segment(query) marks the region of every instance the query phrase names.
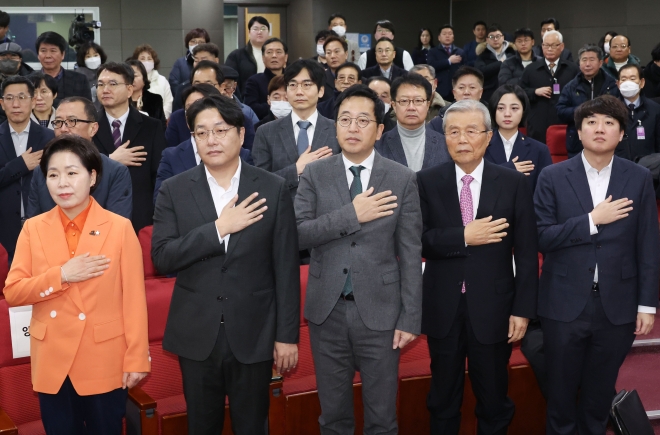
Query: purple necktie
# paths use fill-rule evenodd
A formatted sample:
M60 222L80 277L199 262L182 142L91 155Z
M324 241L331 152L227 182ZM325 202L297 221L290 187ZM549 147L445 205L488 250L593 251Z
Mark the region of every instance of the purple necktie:
M113 128L112 133L113 141L115 148L117 148L122 145L121 144L121 130L120 132L121 121L119 120L115 120L111 123Z
M461 178L463 185L460 194L460 206L462 217L463 225L465 226L473 220L473 203L471 191L469 185L474 179L471 175L466 175ZM464 280L462 287L462 293L465 293L466 289Z
M445 46L445 49L449 57L450 55L451 57L451 46Z

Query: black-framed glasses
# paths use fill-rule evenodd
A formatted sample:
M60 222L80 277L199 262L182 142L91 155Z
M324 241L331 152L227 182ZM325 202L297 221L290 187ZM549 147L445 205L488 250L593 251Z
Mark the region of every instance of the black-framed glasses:
M341 127L348 128L352 123L354 119L358 127L363 129L368 127L371 122L376 122L378 121L372 120L365 116L361 116L354 118L352 118L346 115L338 117L337 122Z
M218 127L211 130L199 130L195 132L192 132L198 142L205 142L210 138L211 134L218 139L222 139L226 136L227 132L231 130L236 127L231 127L223 129Z
M398 100L393 100L397 103L395 104L406 107L412 102L413 105L417 106L421 106L428 101L427 99L419 98L410 99L406 98L402 98Z
M73 118L69 118L71 119L60 120L58 119L51 121L51 125L55 128L53 129L59 129L64 125L68 128L74 128L78 122L83 123L90 124L95 122L97 121L92 121Z

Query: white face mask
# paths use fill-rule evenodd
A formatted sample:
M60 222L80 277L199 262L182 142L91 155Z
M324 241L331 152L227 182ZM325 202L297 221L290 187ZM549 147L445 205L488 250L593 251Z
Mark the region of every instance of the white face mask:
M146 70L147 74L149 74L154 68L154 62L152 61L142 61L142 63Z
M190 45L189 47L189 51L192 55L193 49L199 44L193 44L195 45Z
M343 37L346 33L346 28L343 26L335 26L331 29L340 37Z
M292 109L291 104L287 101L271 101L270 105L270 109L274 116L279 119L280 118L287 116L291 113Z
M388 103L384 103L385 108L384 112L386 115L389 111L391 107L392 106Z
M610 54L610 44L609 42L605 42L604 45L604 49L605 53Z
M84 61L87 68L94 70L98 68L101 64L101 60L100 56L95 56L85 59L85 61Z
M630 80L628 80L620 84L619 89L623 97L630 98L636 96L640 91L640 85Z
M317 44L317 49L316 49L318 56L325 58L325 54L323 46L323 44Z

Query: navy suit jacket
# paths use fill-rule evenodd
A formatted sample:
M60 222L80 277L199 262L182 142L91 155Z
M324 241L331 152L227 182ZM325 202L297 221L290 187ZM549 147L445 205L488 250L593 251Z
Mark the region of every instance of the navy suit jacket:
M267 102L268 92L268 86L272 78L276 77L273 72L266 68L264 72L256 74L248 78L245 85L244 100L245 104L251 107L258 117L262 120L269 113L270 107Z
M447 162L452 161L446 146L445 136L432 130L427 128L425 131L426 139L422 169L426 169ZM375 147L376 151L384 157L408 167L408 165L398 129L399 128L395 128L382 135L380 140L376 142Z
M454 64L449 64L449 56L442 45L439 45L430 49L427 58L427 63L435 68L436 73L437 85L436 91L446 100L454 101L452 90L452 77L457 70L466 63L466 59L465 52L461 49L452 45L451 52L452 55L458 55L462 57L462 62Z
M515 164L511 161L517 156L518 162L527 161L532 161L535 167L533 171L526 178L530 183L531 190L533 193L536 187L539 174L544 168L552 164L551 156L548 147L544 144L524 135L519 132L513 147L511 155L511 160L506 160L506 155L501 137L496 129L484 156L485 159L493 163L515 170Z
M130 174L128 168L120 163L116 162L105 155L101 153L102 165L102 174L99 182L91 195L99 204L104 209L124 217L130 220L132 213L132 187ZM50 210L56 205L49 193L44 175L38 166L33 172L28 204L25 215L30 218Z
M29 171L22 156L17 156L7 120L0 125L0 244L7 250L10 263L13 257L18 236L21 230L21 193L24 209L27 215L29 195L33 171ZM43 150L44 146L54 137L53 131L42 127L37 123L30 121L30 128L26 150L32 147L32 152Z
M163 151L161 160L158 169L153 197L154 205L160 189L161 184L167 179L193 168L197 165L190 137L175 147L168 147ZM244 162L250 165L254 165L250 151L241 147L240 156Z
M539 249L544 255L539 292L538 314L543 317L564 322L574 321L584 309L590 296L596 265L598 265L598 281L603 307L609 321L616 325L635 322L639 305L654 307L658 306L658 285L660 254L660 243L658 227L658 216L652 179L649 170L632 162L615 156L606 197L612 195L612 200L627 198L633 200L633 209L627 217L609 224L599 225L597 234L591 235L588 215L594 207L582 158L579 154L572 158L545 168L540 175L534 197L539 240Z
M170 117L165 134L168 147L174 147L190 139L190 130L186 121L184 109L180 109L173 112ZM254 123L250 117L246 115L244 110L244 121L245 133L243 147L251 151L255 135Z

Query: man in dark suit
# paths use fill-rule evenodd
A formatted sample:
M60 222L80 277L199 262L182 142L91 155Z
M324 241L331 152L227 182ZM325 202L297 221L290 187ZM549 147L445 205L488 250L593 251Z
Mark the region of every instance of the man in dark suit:
M628 115L624 104L613 96L605 95L584 103L575 111L575 121L584 149L581 154L545 169L540 175L534 199L537 221L540 251L545 254L540 281L538 313L542 325L549 382L546 433L550 435L601 435L605 433L609 410L615 393L615 385L619 370L636 336L651 332L658 303L658 293L660 253L657 210L651 174L648 169L613 155L623 136Z
M339 67L347 63L348 55L348 40L332 35L325 39L323 47L327 61L325 75L325 89L324 94L320 101L325 103L329 101L334 101L335 93L337 89L335 82ZM360 72L360 69L357 65L353 64Z
M58 84L57 96L54 102L55 107L63 99L67 97L80 96L92 101L91 90L91 86L86 77L80 73L62 68L61 64L64 59L68 44L62 36L52 31L48 31L41 34L37 39L35 45L39 61L42 66L42 72L51 76L57 80Z
M162 152L166 145L162 127L159 121L142 114L128 104L132 93L133 69L125 64L110 62L99 67L97 97L105 109L98 116L99 130L93 139L100 152L128 167L131 177L133 201L132 222L136 232L142 228L152 224L153 216L153 195L158 167Z
M541 37L541 41L543 41L544 35L549 31L560 31L560 23L555 18L551 17L541 22L541 29L540 33ZM561 59L567 62L573 62L572 52L566 48L561 52ZM533 51L536 56L540 57L544 57L544 51L541 43L533 47Z
M263 73L259 73L252 76L246 81L244 96L244 102L254 110L259 119L263 119L269 112L269 106L267 102L268 92L268 86L271 79L277 75L283 74L288 58L288 47L284 42L277 38L271 38L266 41L262 47L262 52L265 69Z
M35 89L31 81L23 76L12 76L5 79L2 85L2 98L1 104L7 115L7 120L0 125L0 243L7 251L10 265L13 258L17 239L27 215L28 201L33 171L39 164L44 147L54 136L53 132L30 120L30 115L35 105L34 94Z
M391 39L384 37L377 41L375 49L377 64L363 70L362 75L364 79L375 76L382 76L387 78L392 81L399 77L407 75L407 71L394 64L394 60L396 53L396 48Z
M308 163L341 152L336 137L334 122L318 114L317 103L324 91L324 69L315 61L308 59L302 59L295 62L286 69L284 76L287 92L287 98L292 107L292 113L288 116L276 120L263 125L257 130L252 151L252 157L256 166L279 175L285 179L292 198L295 196L300 176Z
M334 73L337 77L333 76L334 83L332 87L330 97L324 101L319 103L317 107L320 114L327 119L335 120L335 103L339 94L353 85L362 83L362 76L361 71L355 63L350 62L346 62L335 69ZM327 81L325 91L328 92ZM326 77L329 71L326 70Z
M295 216L289 191L283 179L258 168L242 164L239 154L244 133L242 111L229 98L212 96L198 101L189 108L187 118L193 130L203 164L165 181L157 200L154 221L152 252L155 266L163 273L178 273L163 341L163 348L179 356L188 416L188 433L193 435L222 433L225 399L229 398L232 427L235 433L265 435L269 403L269 386L274 358L279 373L293 369L297 364L300 315L299 260Z
M383 129L384 105L366 85L354 85L339 96L336 134L342 149L341 154L308 165L303 172L295 202L300 248L311 250L311 258L305 305L322 413L319 419L322 434L354 434L353 388L352 382L356 369L361 373L364 408L364 435L397 434L396 414L399 350L419 336L421 317L421 238L422 224L415 175L412 170L382 157L373 149Z
M454 96L452 93L452 79L457 70L465 63L465 54L463 50L454 45L454 35L453 26L446 24L440 28L438 36L439 45L429 50L427 60L428 64L435 68L436 76L438 82L437 87L437 91L445 101L454 101Z
M397 128L383 134L379 141L375 144L375 149L384 157L395 161L415 171L432 167L451 160L445 141L445 136L426 127L426 118L432 95L432 87L428 80L419 74L410 74L394 81L391 87L392 106L395 112L397 120Z
M424 227L422 238L423 256L426 260L423 300L422 333L427 334L431 361L432 381L427 403L431 416L431 435L457 435L460 427L466 355L472 388L477 398L478 433L484 435L505 434L514 412L514 404L507 395L508 387L507 365L512 351L512 343L523 338L529 319L536 317L538 277L537 243L534 210L530 188L523 174L485 161L483 157L492 135L490 116L485 106L478 101L467 100L454 103L447 111L444 118L447 147L454 161L418 172L419 191ZM515 259L515 275L511 261Z

